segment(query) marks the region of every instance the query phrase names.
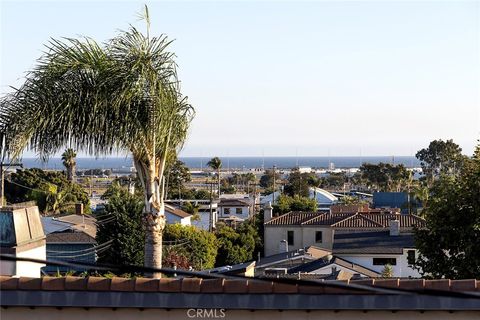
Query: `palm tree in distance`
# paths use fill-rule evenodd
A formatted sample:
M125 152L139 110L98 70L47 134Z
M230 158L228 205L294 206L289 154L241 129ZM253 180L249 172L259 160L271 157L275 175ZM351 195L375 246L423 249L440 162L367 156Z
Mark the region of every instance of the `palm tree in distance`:
M207 166L211 167L212 169L217 171L218 190L218 197L220 197L220 171L222 166L222 162L220 158L218 157L213 157L207 164Z
M75 180L76 164L76 155L75 151L71 148L67 148L64 152L61 157L63 165L64 165L67 171L67 179L72 182Z
M147 6L141 15L146 24L146 35L133 26L102 45L89 38L77 39L51 40L45 54L39 59L36 67L28 73L25 83L12 93L2 97L0 112L0 141L6 140L3 146L12 159L18 158L25 148L33 149L42 159L46 159L68 144L93 156L109 155L113 152L130 152L138 175L144 190L144 224L146 232L145 243L145 266L160 268L162 264L162 235L165 224L164 205L164 169L169 155L178 152L186 138L189 126L195 111L180 92L173 52L167 51L171 42L165 35L150 37L150 20ZM160 273L152 273L151 276L160 277Z

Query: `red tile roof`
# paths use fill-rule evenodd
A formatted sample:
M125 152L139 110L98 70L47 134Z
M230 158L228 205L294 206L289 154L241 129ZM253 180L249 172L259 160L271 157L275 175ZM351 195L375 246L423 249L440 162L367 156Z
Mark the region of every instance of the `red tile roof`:
M217 293L302 293L306 285L265 280L233 279L169 278L154 279L150 278L138 278L132 279L116 277L112 278L90 277L48 277L36 278L0 276L0 290L57 291L101 291L154 292L165 292L196 293L200 292ZM365 280L347 280L342 282L346 284L370 285L376 287L382 287L406 289L434 289L461 292L480 291L480 280L471 279L457 280L440 279L436 280L412 279L367 279ZM319 294L337 293L338 287L318 286L309 286L308 293ZM341 290L349 291L348 287ZM338 283L336 280L330 283Z
M315 225L330 226L336 229L381 229L389 227L390 220L400 220L400 228L405 229L410 229L414 226L423 227L425 226L425 220L418 216L414 215L406 215L387 213L328 213L306 212L299 212L293 211L272 219L264 224L268 226L275 225Z

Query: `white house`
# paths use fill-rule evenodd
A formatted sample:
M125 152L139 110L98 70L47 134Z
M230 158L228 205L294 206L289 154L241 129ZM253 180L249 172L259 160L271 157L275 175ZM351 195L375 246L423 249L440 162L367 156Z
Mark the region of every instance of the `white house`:
M232 218L245 220L250 217L250 212L251 204L244 199L240 200L241 199L221 199L218 205L219 211L219 219L227 219Z
M412 233L400 234L390 231L365 231L367 232L345 233L336 233L334 238L333 253L336 256L381 274L387 264L391 266L393 271L392 277L408 277L417 278L421 277L420 273L413 267L414 262L418 255L414 245L414 237Z
M172 224L179 223L182 225L191 225L191 215L182 210L166 204L165 207L165 213L166 223L168 224Z
M281 192L279 191L275 191L275 192L261 197L260 200L260 204L262 207L269 203L274 204L276 204L281 194Z

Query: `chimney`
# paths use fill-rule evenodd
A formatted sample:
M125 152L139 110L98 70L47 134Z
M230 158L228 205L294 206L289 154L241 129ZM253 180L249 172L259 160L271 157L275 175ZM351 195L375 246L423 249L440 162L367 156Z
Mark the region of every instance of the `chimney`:
M265 223L271 220L273 216L273 209L271 203L272 202L268 202L264 208L264 223Z
M390 236L399 236L400 230L400 221L398 220L390 220Z
M288 252L288 242L285 240L281 240L279 244L279 253L284 253Z

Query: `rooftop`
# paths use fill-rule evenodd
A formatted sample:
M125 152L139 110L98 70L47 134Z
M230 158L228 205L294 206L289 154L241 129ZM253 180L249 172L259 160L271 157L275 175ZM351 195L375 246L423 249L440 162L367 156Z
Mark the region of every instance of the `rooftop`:
M262 280L232 279L168 278L157 279L143 278L130 279L124 278L70 277L16 278L1 276L0 281L0 299L2 307L17 306L108 308L164 308L168 309L205 308L215 308L255 310L267 309L282 310L443 310L480 310L480 281L474 279L464 280L424 280L374 279L349 281L293 282ZM361 290L355 285L371 286L369 291ZM397 290L418 290L416 294ZM424 290L443 290L430 293Z
M402 254L404 248L414 248L415 246L414 238L413 234L405 234L403 233L397 236L390 236L389 231L376 231L372 232L339 233L334 235L333 252L335 254Z
M412 229L414 226L421 227L425 226L425 220L418 216L410 214L406 215L391 213L330 213L308 212L301 212L293 211L277 217L265 223L266 226L296 225L301 226L313 225L330 226L336 229L383 229L389 227L390 220L400 220L400 229Z

